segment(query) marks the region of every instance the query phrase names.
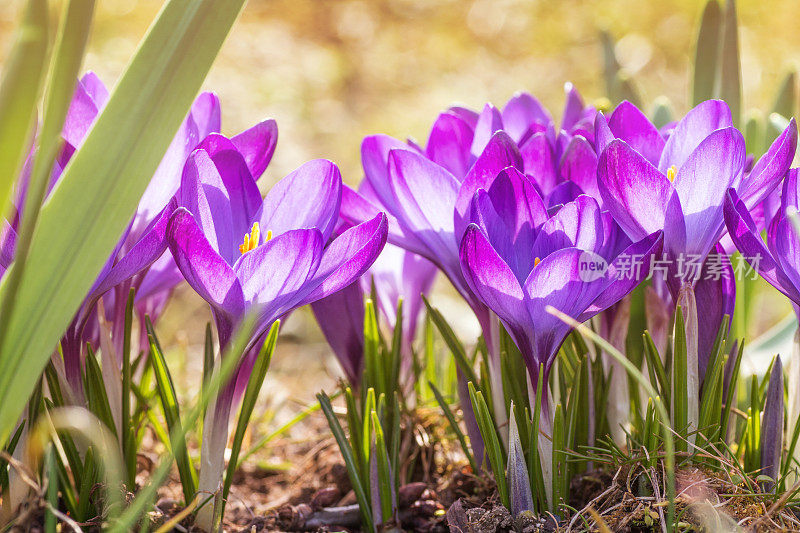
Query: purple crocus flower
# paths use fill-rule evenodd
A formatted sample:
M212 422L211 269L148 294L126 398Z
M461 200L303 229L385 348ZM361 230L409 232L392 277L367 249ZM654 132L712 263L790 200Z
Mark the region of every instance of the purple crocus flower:
M744 257L752 260L751 265L765 280L789 298L797 310L800 305L800 241L788 216L789 210L800 210L800 169L792 169L787 172L782 191L780 207L768 226L766 234L766 242L761 238L761 233L745 203L733 189L728 191L724 211L725 221L731 238Z
M582 323L616 303L633 289L647 274L647 268L630 268L637 264L647 264L646 260L661 245L661 232L657 231L622 250L618 248L616 240L607 238L614 227L609 218L604 217L597 202L589 196L582 195L549 215L544 202L529 179L515 169L505 169L487 189L478 189L472 201L471 222L460 245L460 261L466 280L476 295L499 316L524 356L533 384L537 383L540 364L548 373L561 343L572 328L544 310L551 305Z
M700 375L723 314L732 312L734 286L729 263L723 266L726 274L710 283L701 283L703 270L680 268L689 260L707 270L709 256L724 235L723 204L726 191L733 187L751 208L764 200L780 181L791 163L796 148L797 131L793 120L748 173L743 136L733 126L730 110L723 101L709 100L698 105L676 124L662 145L663 137L638 110L626 102L617 109L607 124L601 114L597 116L595 131L598 150L602 150L598 165L598 186L604 205L631 239L636 240L656 230L664 230L664 250L669 268L664 279L673 302L681 305L686 313L687 349L689 358L690 422L696 424Z
M375 288L377 306L390 328L396 327L397 302L403 298L403 330L401 352L401 379L407 378L413 362L412 346L421 314L423 294L427 294L433 283L437 271L434 265L422 257L392 245L387 245L368 272L349 287L311 304L318 324L340 363L350 384L358 388L363 368L363 356L364 298Z
M204 140L189 158L184 169L178 196L180 206L171 217L167 231L169 246L178 267L194 290L210 304L216 324L222 350L227 346L235 329L249 310L257 311L256 333L233 381L220 394L214 407L208 410L201 461L200 490L216 491L222 472L228 421L236 396L244 390L261 339L271 324L294 309L327 296L348 286L366 271L378 255L386 242L387 220L383 214L347 230L331 241L339 212L342 184L338 168L329 160L310 161L277 183L262 201L247 155L235 142L220 135L211 135Z

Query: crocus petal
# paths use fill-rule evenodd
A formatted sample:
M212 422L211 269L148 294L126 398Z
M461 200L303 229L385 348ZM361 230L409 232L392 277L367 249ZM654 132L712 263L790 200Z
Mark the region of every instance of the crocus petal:
M246 303L256 305L260 310L263 324L269 324L294 307L304 295L306 282L313 277L319 265L324 243L322 236L317 228L292 230L281 234L241 256L233 268L240 282Z
M543 105L534 97L527 93L521 92L515 94L506 104L501 112L503 128L515 142L521 141L523 137L533 125L538 123L547 124L552 122L552 117Z
M113 287L145 270L159 258L167 248L166 233L167 227L172 214L178 208L177 201L174 197L161 213L145 231L141 237L131 248L110 270L94 290L91 299L98 297Z
M622 228L632 240L639 240L665 226L665 214L674 189L668 178L623 141L613 140L600 156L598 164L598 184L604 207L610 211Z
M386 135L373 135L365 138L362 143L361 148L362 165L366 179L382 205L393 215L398 216L399 209L396 203L391 187L388 166L389 153L393 150L410 150L409 145Z
M790 280L795 289L800 289L800 240L791 222L788 218L781 217L776 219L768 230L768 238L771 242L771 249L775 258L786 276Z
M460 106L453 106L448 108L447 112L454 114L463 120L474 130L477 124L479 118L479 114L473 110Z
M432 128L427 145L426 153L431 160L447 169L458 179L463 179L470 167L472 158L470 151L473 139L473 130L467 122L452 112L447 112L439 115Z
M602 247L603 225L598 204L591 196L581 195L576 200L565 205L542 225L535 242L529 253L536 258L543 259L558 249L572 247L595 252Z
M358 193L344 183L342 187L342 198L340 210L340 218L343 222L344 229L354 226L372 219L384 211L360 191L369 182L363 181ZM397 246L401 247L419 254L428 254L426 245L420 241L412 232L405 232L395 217L390 214L384 213L388 222L388 240Z
M594 279L588 278L582 279L581 266L589 262L595 262L600 265L606 264L604 260L595 254L574 248L565 248L554 252L540 262L532 271L524 286L524 290L527 296L526 303L529 315L535 322L536 335L533 348L533 358L537 367L542 362L549 368L558 348L571 328L559 318L546 311L548 305L574 318L578 318L602 292L608 283L605 277L601 275Z
M714 131L733 126L730 110L725 102L720 100L709 100L699 104L685 115L672 131L664 147L658 166L661 172L666 173L668 168L673 165L680 168L699 144Z
M205 150L196 150L187 160L182 177L178 198L179 205L188 209L197 219L210 243L229 264L233 264L238 258L240 254L238 247L244 235L250 231L254 198L247 198L254 193L245 188L240 188L229 191L218 168Z
M615 137L622 139L654 165L658 165L665 144L664 140L656 128L641 110L627 100L618 105L608 120L608 125Z
M457 198L454 203L456 209L454 225L457 241L461 238L466 227L468 215L467 211L475 193L480 188L487 189L498 174L507 167L514 167L522 171L522 161L516 144L504 131L498 131L491 138L483 151L472 166L457 192Z
M544 195L547 196L555 187L558 181L557 161L550 142L546 133L542 132L533 135L524 142L520 148L520 156L523 162L523 168L525 173L531 176L537 184Z
M107 100L108 93L101 81L94 73L88 73L76 84L74 92L62 131L62 138L75 149L79 148L97 116Z
M17 230L9 224L6 220L2 220L2 229L0 229L0 277L10 265L14 259L16 251L17 239Z
M135 299L136 304L145 307L149 307L147 300L151 298L158 299L166 299L173 288L183 281L183 277L180 271L177 267L171 253L164 254L152 264L143 278L136 292Z
M751 209L773 191L789 169L795 155L797 143L797 130L794 118L792 118L788 126L772 144L767 152L757 162L750 173L741 183L737 189L738 197Z
M478 121L474 129L473 141L471 147L471 152L474 157L479 157L486 147L493 135L498 131L503 130L503 123L500 111L491 104L486 104L483 110L479 116Z
M100 108L104 107L107 102L109 97L109 93L107 88L97 74L92 71L88 71L80 78L80 83L85 91L97 105Z
M232 143L243 157L252 176L256 180L261 176L268 165L274 153L278 138L277 124L272 118L261 122L254 126L231 138Z
M617 303L634 289L645 279L649 276L652 255L660 252L663 242L663 232L658 231L630 245L617 255L609 265L605 273L607 283L602 292L582 313L577 320L582 322Z
M150 223L176 193L182 180L182 171L186 160L202 139L214 132L219 132L220 121L219 102L216 96L210 93L202 93L194 102L192 108L173 139L145 191L139 203L135 217L133 231L138 232Z
M796 209L800 209L800 169L794 168L788 171L782 188L782 192L780 200L780 208L782 212L786 213L787 208L791 206Z
M318 324L341 366L349 383L358 387L362 371L364 347L363 332L364 308L364 293L357 281L336 293L312 303L311 307Z
M576 135L571 140L560 162L560 173L562 178L572 181L580 187L583 192L599 200L600 198L597 182L597 169L598 159L594 150L586 139L580 135Z
M730 189L727 195L724 208L724 216L728 232L736 246L744 257L751 258L758 258L758 264L753 266L765 280L796 303L800 303L800 292L793 282L787 276L780 265L761 239L760 232L750 216L744 203L739 199L734 190Z
M235 198L241 203L236 206L237 211L234 215L234 219L241 218L245 225L254 219L261 206L261 196L257 184L246 163L242 154L231 140L220 134L213 133L206 136L198 146L198 150L204 150L214 163L224 187L230 197Z
M386 243L388 228L387 218L381 213L373 219L349 229L336 238L325 250L315 275L306 285L302 304L310 303L333 293L347 286L364 274L378 256Z
M745 156L745 148L743 136L735 128L725 128L712 133L701 142L679 169L675 178L674 187L678 195L685 218L686 238L686 249L674 251L693 253L705 256L720 237L723 226L722 205L728 188L735 185L742 175Z
M597 112L595 119L594 129L595 137L595 145L596 153L601 154L615 137L608 124L607 120L601 112Z
M178 208L172 216L167 227L167 242L178 267L191 287L218 312L233 318L242 316L244 312L244 297L241 286L231 266L213 248L190 212L183 208Z
M545 205L534 185L527 177L513 167L505 169L499 173L487 191L494 207L503 220L510 222L510 227L514 233L514 242L523 250L529 250L532 246L535 232L547 219L547 213Z
M260 220L262 232L271 231L276 235L297 228L316 228L320 230L324 241L328 240L333 230L339 215L342 192L341 174L337 166L329 160L320 159L307 162L277 183L264 198Z
M453 209L458 191L458 182L448 171L432 162L423 156L407 150L393 150L389 157L389 168L396 205L402 210L403 216L397 218L405 232L414 233L430 250L429 254L446 256L455 255L456 243L453 237Z
M477 223L484 232L493 248L511 268L520 282L527 278L535 258L531 253L538 228L547 220L546 210L543 202L525 176L515 169L510 168L501 172L495 180L488 192L482 189L477 192L473 200L471 211L471 221Z
M561 206L575 200L579 196L585 193L579 186L571 181L564 181L555 187L551 192L547 198L547 204L549 208L552 208L552 214L555 214Z
M699 374L702 378L705 374L710 355L724 316L728 315L729 324L734 311L735 299L735 280L733 268L723 248L717 244L715 253L709 256L703 265L703 269L694 289L697 307L698 325L698 356Z
M565 85L566 100L561 125L562 130L570 131L581 119L584 111L584 103L579 93L572 83L567 82Z
M513 272L492 247L486 237L477 225L469 224L460 246L460 260L463 273L468 285L475 294L510 327L510 331L523 352L527 337L525 325L530 320L523 302L524 294L519 282Z

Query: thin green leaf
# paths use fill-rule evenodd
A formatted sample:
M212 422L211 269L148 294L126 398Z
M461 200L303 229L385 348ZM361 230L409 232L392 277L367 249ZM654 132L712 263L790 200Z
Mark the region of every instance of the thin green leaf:
M796 109L796 72L793 68L784 77L778 89L772 109L772 112L785 117L794 117Z
M101 370L91 346L87 343L87 354L85 360L85 370L83 378L86 396L90 411L102 421L111 431L115 436L119 435L115 425Z
M132 287L129 293L125 309L123 337L122 360L122 396L121 400L122 414L122 426L121 430L123 455L126 467L126 482L129 488L135 487L135 480L137 461L134 430L132 422L130 400L131 402L131 340L135 291Z
M672 416L673 426L678 435L684 438L678 439L677 446L678 451L687 451L686 433L688 428L688 411L689 393L687 385L688 379L687 348L684 322L682 309L678 305L675 315L673 363L671 378L673 387L671 395L672 401Z
M386 442L380 419L376 411L372 410L370 414L375 442L375 451L377 462L378 481L381 504L381 514L385 522L390 520L393 516L397 507L394 498L394 492L393 488L394 484L390 462L386 446Z
M656 380L651 380L654 386L658 386L659 395L664 399L665 404L670 404L671 391L666 371L663 364L661 356L649 332L645 331L643 334L644 353L647 361L648 368L654 376Z
M724 407L721 420L721 426L720 433L723 443L727 438L731 412L733 407L735 391L736 391L742 359L744 346L744 342L740 342L735 357L728 387L727 393L725 397Z
M568 497L568 492L565 487L568 483L568 478L565 449L566 449L566 433L563 406L559 403L555 407L552 434L552 476L553 498L553 511L559 514L559 509L562 504L567 503Z
M703 101L713 98L715 94L715 86L718 69L718 61L723 22L721 9L717 0L709 0L705 6L697 39L695 54L693 83L692 88L692 105L696 106Z
M738 32L738 25L735 0L727 0L724 12L724 28L722 33L720 57L719 84L718 96L726 101L731 111L734 126L738 127L742 116L742 92L741 69Z
M0 211L5 212L7 207L14 182L19 173L28 151L35 123L40 88L45 78L48 43L48 2L44 0L28 0L13 46L5 62L0 90Z

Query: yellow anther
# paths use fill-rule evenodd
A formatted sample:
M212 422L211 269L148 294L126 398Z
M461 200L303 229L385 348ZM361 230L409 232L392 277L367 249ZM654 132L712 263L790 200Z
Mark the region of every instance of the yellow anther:
M534 260L534 267L538 266L538 265L541 261L542 260L538 257L537 256Z
M258 222L254 222L250 233L244 235L243 244L239 248L241 254L244 254L254 249L259 245L260 235L260 230ZM266 237L268 241L271 237L271 230Z
M672 164L667 170L667 176L670 182L674 182L676 176L677 170L676 166Z
M268 230L266 235L265 242L269 241L273 238L273 234L272 230Z

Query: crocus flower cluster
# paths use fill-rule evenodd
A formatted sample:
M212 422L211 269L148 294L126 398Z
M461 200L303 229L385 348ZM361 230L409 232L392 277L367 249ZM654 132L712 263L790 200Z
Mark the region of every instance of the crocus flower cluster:
M788 217L800 207L799 171L789 169L796 150L797 132L793 119L760 160L751 161L725 102L703 102L678 121L659 131L635 105L623 101L608 117L589 107L569 84L560 125L532 95L516 94L501 110L488 103L480 113L453 106L436 119L425 147L380 135L365 138L361 151L365 179L356 191L344 185L338 168L331 160L311 160L275 184L262 199L257 182L272 158L277 142L277 124L268 119L231 138L220 134L220 104L211 93L199 96L165 155L130 222L62 340L63 360L54 355L78 400L81 395L83 345L99 345L110 369L117 363L128 291L136 288L136 313L157 317L177 284L184 280L210 305L222 352L247 314L256 313L256 328L235 375L206 413L199 490L215 492L221 479L229 418L246 385L261 342L273 323L309 303L351 384L358 387L363 369L364 296L374 290L383 317L393 327L398 300L404 300L402 352L408 365L421 309L421 295L429 291L437 271L442 271L476 315L487 344L496 410L505 405L499 377L499 322L505 327L525 359L532 385L543 367L545 380L570 327L546 309L553 307L582 323L603 312L601 323L624 339L628 309L625 298L650 275L662 307L686 306L688 332L694 332L694 376L703 374L710 346L724 316L732 314L734 287L730 263L720 266L724 275L708 279L712 252L731 252L735 246L747 257L759 256L758 272L800 307L800 243ZM109 96L102 83L91 73L79 82L63 133L64 147L56 162L50 186L54 186ZM32 154L16 190L15 210L3 226L0 244L0 276L14 259L17 229L24 210ZM688 274L677 267L685 254L698 258L700 269ZM552 413L545 393L542 424L548 425ZM474 427L468 427L474 447L482 446ZM765 245L760 234L772 212ZM666 265L656 273L651 267L657 258Z

